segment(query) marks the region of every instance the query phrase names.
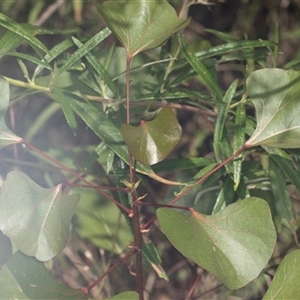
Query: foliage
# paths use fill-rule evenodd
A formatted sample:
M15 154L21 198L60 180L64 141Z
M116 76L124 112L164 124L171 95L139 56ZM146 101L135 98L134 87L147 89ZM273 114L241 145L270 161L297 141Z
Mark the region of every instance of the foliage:
M175 255L176 249L189 261L184 266L194 271L188 294L197 297L197 284L205 269L213 274L224 287L222 292L234 295L244 291L257 279L268 289L262 299L280 299L298 296L299 251L295 249L297 238L289 248L290 252L287 256L276 239L285 230L297 237L299 221L290 193L300 191L299 172L299 122L298 118L299 71L265 67L249 73L246 67L253 61L260 63L269 53L260 49L268 49L276 62L277 41L255 40L239 41L222 32L210 31L225 42L219 45L193 53L180 32L188 25L189 19L180 19L168 1L140 1L125 2L108 1L98 5L99 13L107 26L89 39L71 36L48 48L36 35L57 32L16 22L0 12L0 25L7 30L0 39L0 58L14 57L25 80L2 73L0 80L0 145L5 165L10 166L1 188L0 209L1 248L0 299L78 299L87 297L114 299L143 299L145 274L155 271L158 277L169 280L165 262L169 250ZM65 265L60 253L72 247L72 241L68 244L69 236L84 239L106 252L103 262L109 259L109 264L100 266L92 262L90 270L96 273L79 289L62 286L62 277L49 275L48 269L57 271L57 264ZM182 146L187 118L184 109L205 120L213 130L211 134L211 158L198 155L191 157L176 150ZM93 289L126 264L127 272L136 273L134 287L129 291L115 289L112 296L108 293L93 294ZM225 90L219 85L215 71L216 57L221 61L238 60L244 67L243 77L232 81ZM15 126L14 111L31 96L46 99L37 117L28 109L29 122L19 128ZM67 150L46 142L43 135L51 126L56 127L56 136L67 135L78 142ZM98 49L113 32L125 49L112 45L106 49ZM165 187L169 192L160 197L148 188L154 181L154 186ZM31 47L31 51L18 52L18 45L25 43ZM97 141L96 145L88 142L86 127ZM60 109L66 126L56 125ZM197 129L189 144L202 132ZM197 89L193 90L190 83L196 81ZM273 253L282 253L280 262ZM269 279L275 274L273 281L268 287ZM62 30L60 34L71 34Z

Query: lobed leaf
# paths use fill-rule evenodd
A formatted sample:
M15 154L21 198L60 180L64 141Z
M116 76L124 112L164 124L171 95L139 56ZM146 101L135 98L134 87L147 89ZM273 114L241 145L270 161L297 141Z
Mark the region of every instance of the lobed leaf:
M300 72L296 71L287 71L279 69L263 69L254 72L249 76L246 82L248 94L255 107L256 112L257 124L256 130L246 143L246 146L250 147L258 145L263 145L280 148L300 148L300 121L299 117L300 105L299 99L300 95Z
M109 148L125 162L128 163L128 150L120 131L114 123L89 102L85 102L83 99L79 99L72 94L76 101L71 101L69 104L74 110L82 119L92 131L106 143ZM154 179L160 182L171 185L182 185L182 183L178 182L169 181L161 177L154 173L152 169L148 166L137 163L136 167L136 171L140 173L145 174Z
M0 272L0 293L1 299L71 299L79 299L82 295L82 291L78 289L73 289L65 287L59 284L53 279L45 266L40 262L33 258L26 256L19 251L15 253L3 267Z
M154 0L150 1L146 0L142 0L138 1L125 1L121 2L117 1L107 1L99 5L99 9L98 10L101 17L125 48L127 52L127 56L131 58L143 51L157 47L163 44L171 35L187 26L190 20L183 20L177 17L175 9L165 0Z
M161 229L170 241L182 254L213 274L217 277L230 289L237 289L244 286L258 276L268 262L272 254L276 239L276 232L273 224L270 210L267 202L259 198L252 197L230 205L216 214L209 216L205 216L190 208L190 215L184 215L167 208L161 208L157 210L157 215Z
M50 259L59 253L65 246L69 238L70 222L75 210L80 197L79 195L63 196L61 192L62 186L61 184L53 188L45 189L41 187L31 180L26 174L19 171L14 171L9 173L2 186L0 198L0 228L4 234L10 237L21 251L30 256L35 256L38 260L45 261Z
M172 109L168 107L164 107L154 120L148 122L142 121L138 127L135 127L128 124L122 124L122 128L121 128L124 139L132 156L138 161L146 165L150 165L158 163L167 157L177 144L181 138L182 130Z

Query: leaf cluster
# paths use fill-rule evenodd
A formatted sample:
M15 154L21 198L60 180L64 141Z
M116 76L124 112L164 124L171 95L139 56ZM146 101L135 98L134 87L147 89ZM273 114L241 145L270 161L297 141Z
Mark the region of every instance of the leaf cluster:
M7 170L0 194L0 221L1 237L8 246L0 246L0 268L0 299L77 299L90 297L112 299L143 299L145 272L169 280L167 258L169 250L172 254L180 252L186 260L179 277L189 271L192 284L187 288L189 295L200 296L196 284L205 270L214 275L222 286L222 293L238 295L249 290L256 280L268 290L263 295L253 291L253 295L269 299L297 298L299 294L297 282L300 253L296 249L299 220L293 195L299 195L299 157L300 125L298 117L299 71L276 68L278 33L275 40L238 40L223 32L209 31L223 42L206 50L191 51L181 32L190 21L179 18L168 1L140 1L127 2L107 1L99 5L98 10L107 27L87 40L63 31L64 40L49 48L38 38L38 34L55 34L50 30L17 22L0 12L0 24L6 31L0 39L0 59L14 57L23 76L22 80L0 74L0 139L1 159ZM61 253L70 250L72 243L68 244L70 233L73 239L77 236L104 250L103 265L91 264L96 275L90 276L80 289L62 286L50 275L42 262L50 261L65 265ZM181 155L189 117L204 120L212 130L205 133L197 128L188 144L199 143L207 137L211 138L210 157ZM125 264L129 265L135 261L136 285L125 293L116 289L113 298L103 287L93 294L107 276L113 276L115 270ZM43 102L41 111L20 130L14 126L14 113L7 119L7 111L18 111L18 105L35 96ZM54 123L60 112L66 129L55 130L62 135L64 131L77 142L68 152L57 143L55 149L42 136ZM237 60L243 67L242 78L236 79L224 90L217 81L216 64ZM123 47L97 48L113 33ZM287 246L276 242L284 231L296 238ZM28 44L34 53L18 51L21 43ZM87 128L94 138L93 144L84 139ZM266 57L272 56L273 68L267 68ZM247 66L254 61L257 71L249 72ZM165 193L150 187L153 182ZM191 82L196 82L197 88L193 90ZM279 259L272 253L280 253Z

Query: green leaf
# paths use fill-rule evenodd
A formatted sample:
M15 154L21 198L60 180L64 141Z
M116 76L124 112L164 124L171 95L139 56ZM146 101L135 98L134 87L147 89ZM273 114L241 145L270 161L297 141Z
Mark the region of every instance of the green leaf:
M128 124L122 124L122 134L130 152L136 160L146 165L151 165L159 162L166 158L174 148L180 140L182 132L181 128L172 109L165 106L160 112L154 120L147 122L141 121L139 126L135 127Z
M154 0L150 1L146 0L142 0L138 1L126 1L122 2L116 1L107 1L99 5L99 9L98 9L100 16L126 49L127 56L131 58L143 51L157 47L163 44L171 35L187 26L190 20L183 20L177 17L176 12L172 6L166 0Z
M246 122L246 114L245 107L243 103L240 103L237 108L236 113L235 123L234 126L233 147L233 151L234 153L241 149L245 142ZM241 177L242 162L243 158L243 154L241 154L233 160L233 170L234 190L236 191L239 185Z
M60 105L66 120L74 135L75 137L77 133L77 124L75 116L71 107L69 103L72 101L76 101L70 97L68 96L71 94L65 94L64 95L63 90L59 89L60 88L53 87L54 98L58 101Z
M274 197L276 209L279 216L289 222L291 221L293 217L292 210L292 205L290 197L287 188L286 182L282 172L280 168L275 162L272 158L269 161L269 170L271 182L272 192Z
M293 162L287 154L288 157L284 157L280 155L274 154L270 155L270 156L272 159L281 169L288 177L293 185L300 191L300 171L295 169ZM282 149L278 149L276 150L280 150Z
M10 51L12 52L8 52L4 55L11 56L21 58L29 61L35 64L40 65L45 68L49 70L51 70L51 69L50 65L46 62L42 60L36 58L30 55L25 54L23 53L19 53L15 51Z
M237 87L237 80L231 84L223 98L222 104L220 106L217 118L216 120L214 138L214 148L217 161L220 162L228 157L226 156L228 155L224 155L224 149L222 144L222 140L224 135L223 133L225 126L226 117L233 97Z
M217 277L230 289L237 289L242 287L257 277L268 262L272 254L276 239L276 232L273 223L269 207L266 201L259 198L252 197L227 206L227 207L221 211L211 216L205 216L190 208L190 215L184 215L167 208L161 208L157 210L157 214L160 226L163 231L171 242L182 254L213 274Z
M218 83L212 76L204 65L196 55L190 52L188 49L183 37L179 36L179 42L184 55L186 59L192 67L197 73L201 78L206 86L215 96L220 101L223 97L222 91L219 87Z
M53 188L45 189L41 187L31 180L26 174L19 171L14 171L9 173L2 186L0 200L0 229L13 240L19 249L26 254L31 256L35 256L38 260L45 261L50 259L59 253L65 246L69 238L70 222L75 210L80 197L79 195L63 196L61 191L62 187L61 184Z
M218 195L212 211L214 213L216 213L220 211L225 208L225 207L233 202L234 196L234 191L232 187L233 185L232 179L228 176L222 184L221 188Z
M300 121L299 117L300 105L299 99L300 95L300 72L294 71L287 71L279 69L264 69L253 72L248 78L246 82L248 94L254 105L256 110L257 126L255 131L246 144L249 147L260 145L264 145L272 147L285 148L300 148Z
M9 92L9 85L7 81L0 76L0 149L12 144L21 143L23 139L17 136L7 128L5 121L5 116L8 108L9 102L10 93Z
M12 31L8 31L1 37L0 42L0 57L1 57L11 50L16 48L17 46L23 39L21 36L17 35L13 32Z
M117 94L117 89L114 83L110 77L109 76L106 70L102 65L100 61L90 52L89 51L86 55L87 60L88 60L91 65L101 77L105 83L111 91L116 97ZM73 37L74 38L72 38L74 42L78 47L82 47L83 44L80 41Z
M5 15L1 13L0 14L0 25L6 28L11 31L27 40L29 43L37 47L42 50L48 54L50 54L48 50L42 42L41 42L36 38L27 30L21 25L20 25Z
M81 290L68 288L64 287L59 284L50 276L49 272L43 264L35 259L27 256L26 256L19 251L12 256L0 272L0 293L1 299L75 299L79 299L83 294Z
M49 63L58 56L62 53L69 48L74 45L72 40L70 39L66 39L68 40L65 40L53 47L50 51L50 55L48 54L46 54L42 60L48 63ZM33 79L42 71L43 67L43 65L38 65L34 72Z
M77 96L72 94L72 97L76 100L69 103L74 110L82 119L92 131L106 143L109 148L125 162L128 164L128 149L123 139L120 131L112 121L100 111L90 103L85 101ZM140 173L145 174L154 179L158 181L166 184L175 185L183 185L180 183L169 181L161 177L154 173L152 169L148 166L138 163L137 163L136 167L136 171Z
M84 45L74 52L60 69L58 74L59 74L67 70L73 65L82 57L84 56L112 33L111 32L108 28L106 28L101 31L95 35L84 44Z
M300 276L300 250L295 250L290 253L286 256L284 258L281 262L276 272L273 280L271 285L264 296L262 300L278 300L287 299L300 300L300 287L298 283Z
M136 292L132 291L125 291L127 292L123 292L119 294L109 298L104 299L106 300L137 300L139 299L139 295Z

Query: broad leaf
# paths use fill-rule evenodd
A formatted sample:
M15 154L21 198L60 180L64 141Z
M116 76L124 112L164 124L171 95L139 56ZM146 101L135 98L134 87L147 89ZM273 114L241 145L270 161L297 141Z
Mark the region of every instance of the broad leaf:
M249 147L257 145L266 145L271 147L286 148L300 148L300 121L299 117L300 105L299 96L300 98L300 72L294 71L287 71L279 69L264 69L253 72L248 78L246 83L249 97L255 106L257 121L257 126L255 131L246 144Z
M12 256L4 267L0 270L0 293L1 299L75 299L79 299L83 295L82 291L64 287L60 285L50 276L49 272L43 264L35 259L27 256L26 256L19 251Z
M18 171L14 171L9 173L2 186L0 200L0 229L13 240L19 249L26 254L31 256L35 256L38 260L45 261L50 259L59 253L65 246L68 240L70 228L70 222L75 210L80 197L79 195L63 196L61 191L62 187L61 184L53 188L45 189L41 187L34 182L24 173Z
M122 134L130 152L136 160L146 165L151 165L159 162L166 158L178 143L181 137L182 130L172 109L165 106L160 112L155 119L149 122L141 121L139 126L135 127L128 124L122 124Z
M287 299L300 300L300 285L298 284L300 276L300 250L295 250L290 253L283 259L278 268L275 274L273 281L266 294L264 295L263 300L278 300Z
M7 81L1 77L0 78L0 149L1 149L6 146L13 144L22 142L22 138L21 138L17 136L12 132L8 129L5 123L5 116L8 108L10 95L9 92L9 85Z
M171 242L182 254L213 274L217 277L230 289L237 289L244 286L258 276L269 260L273 251L276 239L276 234L269 207L266 201L259 198L252 197L230 205L221 211L211 216L205 216L190 208L190 215L184 215L167 208L161 208L157 210L157 214L160 226L162 230Z
M71 101L69 104L74 110L82 119L93 132L105 142L110 149L124 161L128 164L128 150L125 144L120 131L114 123L106 116L94 106L90 103L85 101L77 96L72 94L75 101ZM182 183L178 182L169 181L161 177L154 173L152 169L148 166L137 163L136 167L136 171L140 173L145 174L154 179L160 182L171 185L182 185Z
M99 14L107 25L120 41L127 51L127 56L131 58L140 52L157 47L164 43L171 35L187 26L190 20L183 20L177 17L176 12L172 6L166 0L154 0L152 1L144 0L138 1L125 1L121 2L117 1L107 1L99 5Z

